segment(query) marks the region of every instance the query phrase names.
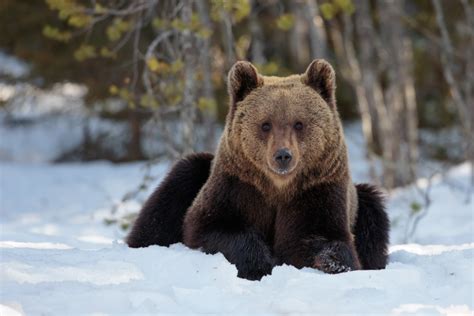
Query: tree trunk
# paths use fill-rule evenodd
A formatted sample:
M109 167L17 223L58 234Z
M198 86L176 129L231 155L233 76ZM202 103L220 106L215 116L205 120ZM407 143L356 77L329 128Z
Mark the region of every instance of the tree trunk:
M361 117L363 135L366 141L366 155L369 162L369 175L373 182L377 179L375 168L375 153L374 134L371 116L367 96L362 81L362 77L359 60L358 61L352 39L353 27L352 22L347 14L344 18L344 29L338 29L334 21L332 21L329 29L337 58L339 68L342 74L353 88L356 96L359 113Z
M141 143L142 135L140 119L137 111L132 109L128 115L129 125L131 136L129 143L129 149L128 147L129 155L129 160L139 160L144 158Z
M303 6L304 12L304 16L308 26L309 39L310 45L311 57L312 59L319 58L327 58L326 36L324 31L324 27L322 18L319 13L317 0L305 0Z
M257 4L255 0L251 0L250 3L251 7L251 11L249 17L250 28L251 40L251 56L250 60L254 63L258 65L262 65L266 63L266 60L264 52L263 36L263 32L260 25L258 17L258 8Z
M195 46L195 36L189 28L187 28L182 31L182 47L184 63L184 85L182 106L182 110L180 114L181 118L181 124L183 124L183 154L187 154L194 151L194 133L196 117L196 85L195 87L196 80L195 76L196 72L197 61L198 59L196 55L197 50ZM189 27L191 23L192 11L192 0L182 0L181 18L184 24Z
M399 12L403 12L404 0L379 0L378 12L380 17L381 28L381 37L384 44L386 58L382 59L383 67L387 74L386 95L385 102L392 121L393 129L393 140L392 157L395 170L395 181L394 185L405 185L415 180L416 173L417 149L417 123L416 100L414 85L411 77L412 65L411 44L405 34L403 28L400 18Z
M235 63L236 59L234 44L234 39L232 27L232 19L229 13L223 8L221 11L222 26L223 30L222 29L223 44L225 53L225 57L226 69L230 69L233 64Z
M394 142L395 132L391 120L392 117L386 106L383 95L383 91L380 82L377 71L376 60L376 56L373 43L377 41L371 13L368 2L364 0L355 0L356 8L355 19L357 38L359 45L359 54L360 68L363 69L362 74L362 81L369 106L369 109L373 109L377 117L378 122L376 132L377 138L380 142L382 150L383 174L383 184L386 188L390 189L395 186L395 178L394 155L399 146Z
M473 103L474 97L473 81L474 76L473 72L474 68L473 62L474 58L474 10L471 4L464 0L460 0L465 11L468 33L468 40L470 40L470 47L465 56L466 67L457 65L453 56L454 49L445 21L442 6L440 0L431 0L435 10L437 25L440 30L442 43L441 55L441 59L443 74L448 85L462 126L462 133L464 137L465 147L465 156L467 161L470 161L471 167L471 191L474 187L474 147L472 139L474 132L474 107ZM465 76L459 80L455 80L455 68L465 68ZM460 82L467 82L464 94ZM468 191L468 201L471 195Z
M294 17L294 24L290 32L290 38L289 40L290 44L289 48L292 62L296 69L304 70L309 61L307 41L305 40L305 36L304 29L305 25L301 11L301 5L295 1L290 1L290 10Z
M201 66L203 77L203 97L210 102L216 103L214 92L214 88L212 80L212 72L211 53L210 38L205 38L201 40L202 44L201 62L202 66ZM215 146L215 127L217 112L217 108L203 109L203 122L204 128L207 134L205 138L204 150L209 151L213 151ZM208 12L209 8L208 1L203 0L196 2L200 18L204 27L210 30L212 29L212 24L210 20Z
M405 118L407 131L408 155L409 172L410 172L408 180L410 182L416 181L417 177L417 166L419 154L418 145L418 117L415 86L413 78L414 78L412 45L410 40L408 38L404 38L403 43L402 60L405 66L403 74L404 83L403 88L404 92L405 112Z

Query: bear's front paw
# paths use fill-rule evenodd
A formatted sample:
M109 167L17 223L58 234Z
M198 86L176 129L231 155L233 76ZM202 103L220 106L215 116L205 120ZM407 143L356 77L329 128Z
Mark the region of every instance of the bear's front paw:
M326 247L319 252L314 258L313 267L326 273L334 274L338 273L347 272L359 269L359 265L357 259L353 257L353 256L348 248L345 245L336 243L332 245L327 247Z
M250 280L260 280L263 276L271 274L272 268L273 270L273 266L271 263L267 262L263 262L256 265L254 264L245 264L239 267L238 268L238 277L243 278Z
M238 271L238 277L243 278L250 280L260 280L263 276L271 274L272 270L275 265L275 261L270 255L266 254L261 255L247 257L236 264Z
M313 267L326 273L334 274L339 273L352 271L351 267L341 262L336 253L335 253L329 249L326 249L321 251L318 255L316 255L314 260Z

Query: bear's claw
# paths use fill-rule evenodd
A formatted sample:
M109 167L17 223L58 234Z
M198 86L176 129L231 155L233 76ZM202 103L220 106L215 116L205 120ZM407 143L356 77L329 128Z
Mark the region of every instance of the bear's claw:
M326 248L318 253L315 257L313 267L326 273L334 274L352 271L352 268L341 261L343 260L332 248Z

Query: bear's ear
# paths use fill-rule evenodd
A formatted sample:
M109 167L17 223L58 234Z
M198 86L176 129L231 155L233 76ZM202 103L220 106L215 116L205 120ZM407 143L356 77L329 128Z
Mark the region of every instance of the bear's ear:
M229 72L228 77L228 92L231 99L231 106L234 106L237 102L241 101L254 89L263 85L263 77L259 75L257 70L250 62L242 61L237 61L232 67Z
M304 83L311 87L318 92L323 99L331 106L335 107L336 103L335 97L336 81L335 76L335 72L333 68L328 62L323 59L315 59L308 67L305 73L302 78Z

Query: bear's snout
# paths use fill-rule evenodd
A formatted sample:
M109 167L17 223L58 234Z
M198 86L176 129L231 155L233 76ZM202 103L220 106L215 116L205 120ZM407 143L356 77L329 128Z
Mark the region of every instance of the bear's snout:
M274 155L274 159L278 166L280 170L285 171L287 170L291 161L293 157L291 152L292 151L287 148L282 148L278 150L277 150Z

